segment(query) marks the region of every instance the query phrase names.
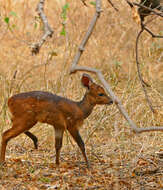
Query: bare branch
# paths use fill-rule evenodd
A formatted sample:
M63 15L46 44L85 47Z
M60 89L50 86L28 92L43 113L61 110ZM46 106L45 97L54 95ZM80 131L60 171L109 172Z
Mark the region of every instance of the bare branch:
M160 13L161 12L155 11L154 9L151 8L138 3L134 3L134 2L133 3L130 2L131 4L135 5L141 8L143 8L143 9L147 10L155 14L156 15L161 17L163 17L163 13ZM129 2L129 1L128 1Z
M44 29L44 35L43 33L42 37L39 42L36 43L32 45L31 49L32 48L32 49L31 52L32 50L32 55L34 54L38 54L41 47L48 37L52 37L53 33L53 31L49 25L48 22L46 15L44 13L44 4L45 0L40 0L39 4L38 2L37 10L40 17L43 23Z
M139 128L138 129L138 133L146 132L155 131L163 131L163 126L158 126L160 127L154 126L149 126L151 127Z
M80 45L79 46L78 51L74 58L70 71L70 73L73 73L75 68L75 67L79 61L80 58L82 53L83 53L84 49L85 46L89 38L90 37L95 26L98 18L99 18L101 11L101 2L100 0L96 0L96 11L94 16L88 28L88 30L83 39Z

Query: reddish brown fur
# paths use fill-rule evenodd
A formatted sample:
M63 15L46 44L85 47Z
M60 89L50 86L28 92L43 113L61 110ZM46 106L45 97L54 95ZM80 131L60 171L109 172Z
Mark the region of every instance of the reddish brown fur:
M112 100L106 94L103 88L93 82L89 75L84 74L82 78L82 82L84 86L88 89L85 95L81 101L77 102L56 95L48 92L39 91L35 91L17 94L8 99L8 104L9 108L12 114L12 128L3 133L2 137L2 141L0 161L3 162L5 159L5 154L7 143L11 138L15 137L24 132L28 136L32 139L36 149L37 147L37 137L30 132L28 130L34 126L38 122L45 123L49 124L53 126L55 130L55 137L56 159L56 164L59 164L59 158L60 150L62 145L62 141L64 130L68 130L78 145L81 150L86 162L87 166L89 166L87 158L85 151L85 146L79 133L78 129L82 124L84 119L88 117L92 113L93 107L97 104L111 104Z

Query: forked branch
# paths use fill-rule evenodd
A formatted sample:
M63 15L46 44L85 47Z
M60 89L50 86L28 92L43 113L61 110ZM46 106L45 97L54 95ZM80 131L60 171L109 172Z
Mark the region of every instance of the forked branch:
M84 71L91 72L97 74L98 77L101 82L104 86L107 91L121 113L129 124L131 128L135 133L139 133L153 131L163 131L163 126L158 127L156 126L149 127L143 128L138 128L136 124L131 120L127 112L123 106L121 102L118 97L116 97L112 90L110 86L104 78L101 72L101 71L98 70L94 68L91 68L77 65L82 54L84 50L84 48L95 26L96 22L99 17L101 10L101 2L100 0L96 0L96 12L89 26L88 30L83 39L74 58L71 69L70 68L70 73L74 73L77 71Z
M44 32L39 42L33 44L31 48L32 54L38 54L40 50L41 47L44 43L48 37L52 37L53 33L53 31L49 25L48 22L47 18L44 12L44 6L45 0L40 0L39 4L38 2L37 10L40 17L43 23Z

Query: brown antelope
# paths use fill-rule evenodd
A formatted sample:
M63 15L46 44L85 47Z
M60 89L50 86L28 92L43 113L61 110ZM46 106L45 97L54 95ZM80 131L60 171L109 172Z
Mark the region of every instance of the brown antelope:
M56 160L56 164L59 165L59 161L60 151L62 146L63 132L67 129L74 139L79 147L82 153L88 168L89 164L85 151L85 145L79 133L79 128L82 124L84 119L86 119L91 113L93 109L96 104L105 104L109 105L114 102L107 95L102 87L94 83L89 75L83 74L81 81L83 85L87 88L87 90L82 100L78 102L73 101L56 95L48 92L38 91L34 91L22 93L17 94L8 99L8 104L9 108L12 114L12 128L4 132L2 136L2 140L0 160L3 163L5 160L5 154L7 143L12 138L17 136L22 133L24 133L33 140L34 145L37 150L37 137L27 130L32 128L37 122L45 123L49 124L53 126L55 131L55 138Z

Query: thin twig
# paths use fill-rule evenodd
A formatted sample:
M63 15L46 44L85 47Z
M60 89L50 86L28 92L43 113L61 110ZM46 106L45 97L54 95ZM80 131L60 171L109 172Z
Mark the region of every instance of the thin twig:
M47 18L44 12L44 4L45 0L40 0L39 4L38 2L37 10L40 17L43 23L44 31L44 33L41 38L40 41L32 45L31 50L32 48L31 52L32 50L32 55L34 54L38 54L41 47L48 37L52 37L53 33L53 31L49 25L48 22Z
M87 0L81 0L84 6L88 6L87 5L85 1Z
M146 91L144 80L142 78L139 66L140 65L139 60L138 49L138 45L140 37L144 30L144 27L142 27L142 28L138 34L136 40L136 61L138 76L141 83L142 88L144 92L146 100L150 108L153 113L155 112L153 108L152 103L151 103L147 93L147 89Z
M117 11L119 11L114 5L111 0L108 0L108 1L113 8Z
M144 30L150 34L153 38L163 38L163 36L156 35L151 32L148 28L144 27Z
M133 3L127 0L126 1L130 7L131 8L135 7L134 6Z

